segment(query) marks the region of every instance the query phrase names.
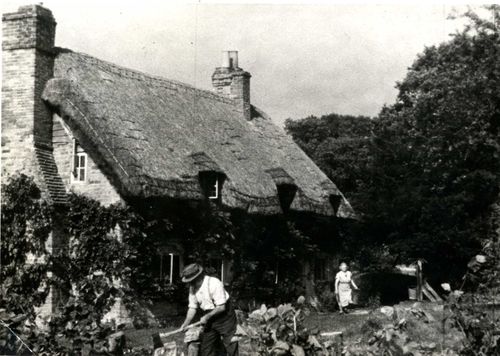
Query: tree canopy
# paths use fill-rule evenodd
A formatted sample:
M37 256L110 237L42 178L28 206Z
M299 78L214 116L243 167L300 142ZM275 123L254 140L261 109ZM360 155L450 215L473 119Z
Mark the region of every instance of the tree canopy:
M360 194L364 194L367 187L366 173L371 161L370 144L373 122L369 117L359 116L360 117L334 114L329 114L319 118L312 116L297 121L288 119L286 123L286 129L293 137L296 142L315 162L342 190L354 205L363 206Z
M310 117L297 121L288 120L286 127L298 143L339 186L352 201L354 207L363 217L362 228L356 230L347 245L356 246L358 260L370 263L367 254L386 249L393 262L408 262L416 258L424 258L429 262L428 267L437 276L444 278L456 277L462 273L471 254L478 250L482 241L493 236L498 220L493 219L491 205L498 199L500 176L500 145L499 135L500 113L500 6L487 6L490 18L481 17L470 11L465 14L469 21L463 30L452 35L448 41L439 45L425 48L408 70L406 77L397 84L398 93L396 103L383 108L375 119L349 117L332 114L319 119Z

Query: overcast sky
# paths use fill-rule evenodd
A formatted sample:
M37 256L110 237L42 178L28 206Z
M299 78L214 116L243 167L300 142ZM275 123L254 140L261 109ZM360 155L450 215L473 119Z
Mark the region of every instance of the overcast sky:
M275 4L261 5L190 3L168 3L164 1L122 1L118 2L45 0L42 4L52 10L57 22L56 45L85 53L131 68L185 82L200 88L210 89L213 69L220 64L223 49L238 49L240 66L251 73L251 101L269 114L279 124L286 119L331 113L375 116L385 103L392 103L396 95L395 82L403 78L407 68L425 47L445 41L460 24L446 19L450 13L465 8L449 5L371 5L353 4L289 5ZM3 0L3 12L14 10L30 1Z

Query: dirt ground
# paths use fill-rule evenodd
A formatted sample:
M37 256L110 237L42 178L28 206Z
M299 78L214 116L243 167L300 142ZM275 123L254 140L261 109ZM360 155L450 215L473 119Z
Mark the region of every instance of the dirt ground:
M304 320L306 327L312 329L317 329L321 332L342 331L345 337L359 330L368 317L370 310L366 309L356 309L348 314L340 314L336 312L321 313L313 312ZM151 335L157 332L168 332L176 329L183 322L183 317L179 317L178 320L173 320L170 326L163 328L151 328L135 330L128 330L126 333L128 347L147 346L152 346L152 339ZM182 342L184 335L179 333L176 337L172 337L165 341L173 341Z

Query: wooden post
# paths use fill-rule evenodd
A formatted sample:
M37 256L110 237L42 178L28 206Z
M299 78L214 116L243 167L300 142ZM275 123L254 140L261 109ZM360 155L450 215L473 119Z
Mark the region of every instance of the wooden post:
M423 299L423 281L422 264L421 260L418 260L417 263L416 271L417 285L416 291L417 297L417 301L422 301Z

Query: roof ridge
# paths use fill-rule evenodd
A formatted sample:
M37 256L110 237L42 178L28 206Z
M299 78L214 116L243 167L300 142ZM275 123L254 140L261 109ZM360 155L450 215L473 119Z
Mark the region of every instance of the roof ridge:
M102 69L127 78L139 80L146 82L146 83L156 85L170 89L177 90L189 91L209 99L212 99L229 104L234 105L234 100L230 98L214 92L204 89L198 88L189 84L179 81L151 74L134 69L128 68L90 55L85 53L73 51L73 50L58 47L56 48L57 54L61 54L70 53L78 56L83 57L91 63L98 66Z

